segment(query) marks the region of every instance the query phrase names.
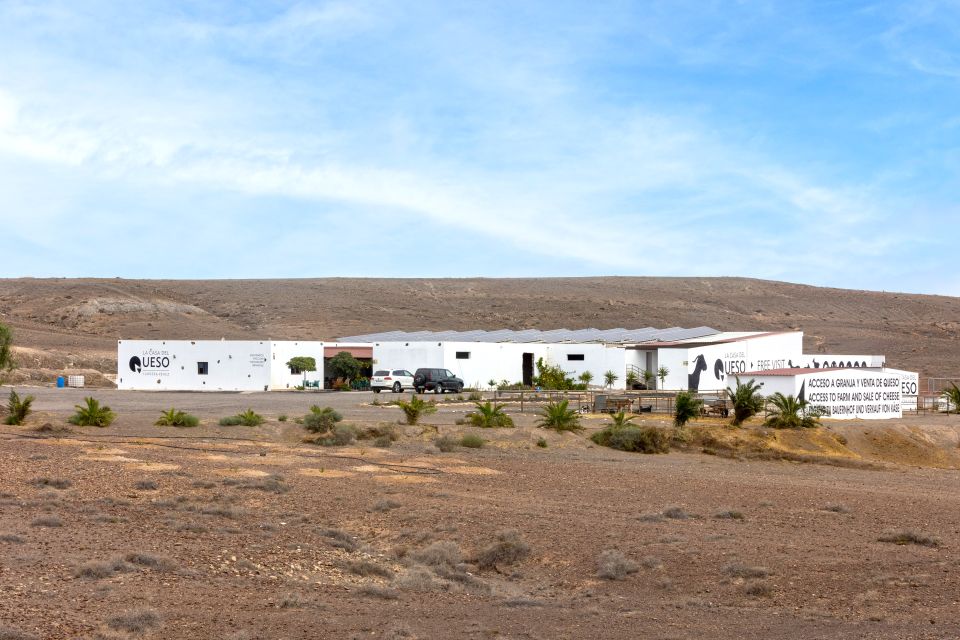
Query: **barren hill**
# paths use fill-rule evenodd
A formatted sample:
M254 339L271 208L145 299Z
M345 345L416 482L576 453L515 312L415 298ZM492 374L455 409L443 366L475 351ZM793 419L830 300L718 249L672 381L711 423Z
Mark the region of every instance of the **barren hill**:
M603 277L595 278L484 279L351 279L172 281L104 279L0 279L0 321L14 327L22 377L48 378L52 371L70 368L115 372L115 340L139 338L199 339L210 338L328 339L350 334L395 329L585 328L694 326L707 325L723 330L804 330L806 352L885 354L889 365L920 371L922 375L949 377L960 373L960 298L825 288L741 278L681 278Z

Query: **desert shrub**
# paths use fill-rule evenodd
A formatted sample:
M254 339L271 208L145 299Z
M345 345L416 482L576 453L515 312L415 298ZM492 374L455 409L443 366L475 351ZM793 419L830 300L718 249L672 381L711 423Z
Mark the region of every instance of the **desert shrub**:
M456 449L456 447L460 444L458 440L448 435L444 435L434 439L433 443L441 452L450 452Z
M390 499L383 499L376 502L371 508L372 511L379 512L383 512L398 508L402 506L400 502Z
M285 414L280 414L278 417L278 421L281 422L285 422L288 420L288 416Z
M580 420L579 414L574 410L569 408L569 403L566 399L561 401L548 403L541 409L540 418L537 422L536 426L562 432L566 431L577 432L583 429Z
M221 426L236 426L240 425L242 421L239 416L234 415L226 417L220 419L218 423Z
M360 431L354 426L349 424L341 423L334 426L331 432L312 440L313 443L323 446L344 446L350 444L355 441Z
M340 565L343 569L352 574L364 577L375 576L386 578L392 578L394 574L392 570L367 560L347 560Z
M169 558L141 552L132 552L127 554L122 558L127 563L160 571L173 571L176 567L176 563Z
M691 420L699 416L702 406L702 400L695 398L693 394L687 391L682 391L676 394L674 406L674 425L679 428L683 427Z
M513 419L505 413L502 405L496 405L488 401L484 403L476 402L474 411L467 415L467 420L474 426L486 428L514 427Z
M403 590L418 591L423 592L449 589L450 583L445 581L438 580L430 570L422 566L413 566L404 571L394 579L393 584L398 588Z
M597 559L597 575L603 579L612 580L621 580L625 578L630 574L635 573L639 570L637 563L625 556L621 551L614 549L608 549L601 552Z
M410 401L397 401L397 406L399 406L404 414L408 425L415 425L423 415L433 414L437 411L436 403L432 401L427 402L412 394Z
M101 406L98 400L92 397L86 397L84 400L85 404L75 406L76 413L67 420L71 423L78 426L88 426L105 427L110 425L116 419L116 414L107 406Z
M117 573L133 571L134 566L118 558L110 561L95 561L86 563L77 569L74 574L76 577L96 580L110 577Z
M396 426L392 424L381 424L376 426L370 426L360 429L357 436L358 440L373 439L375 443L380 442L387 441L386 445L377 444L377 446L390 446L390 442L400 439L400 433Z
M670 449L671 435L665 431L656 427L627 424L620 427L610 425L591 435L591 440L600 445L623 451L645 453L667 453Z
M422 549L409 552L406 556L414 562L430 567L449 567L454 568L462 562L462 554L460 548L456 543L449 541L437 541Z
M107 626L114 631L120 631L132 634L143 634L160 626L161 620L159 614L152 609L145 608L132 610L110 618L106 622Z
M15 628L2 625L0 625L0 640L39 640L37 636L27 633Z
M744 514L737 510L722 510L712 515L716 519L721 519L744 520L745 518Z
M327 539L328 544L334 547L346 550L351 552L356 550L360 546L353 535L339 529L328 528L320 531L320 535Z
M842 504L836 504L832 503L824 506L822 510L837 513L844 513L842 514L850 513L850 509L846 506Z
M7 325L0 323L0 381L1 383L6 373L13 370L15 366L12 352L13 334L11 330Z
M481 448L485 445L485 440L477 434L465 434L460 441L460 445L467 448Z
M259 426L264 422L264 418L260 415L256 413L251 409L247 409L247 410L239 414L240 422L241 426Z
M949 387L942 391L942 395L948 403L946 407L948 414L950 411L951 406L955 413L960 413L960 389L955 382L951 382Z
M167 411L161 413L161 417L154 424L160 426L196 427L199 423L199 419L195 416L172 408Z
M30 480L30 484L39 488L51 488L61 490L66 489L72 486L72 482L68 479L62 478L39 477Z
M18 426L23 424L27 417L31 412L31 406L35 399L31 394L22 398L13 390L11 389L7 405L8 414L4 421L8 425Z
M641 563L644 568L653 570L663 568L663 561L655 556L645 556L641 561Z
M741 383L739 377L736 377L736 387L734 391L730 392L730 397L733 408L733 415L732 426L740 426L745 421L763 410L765 402L763 396L759 394L760 386L752 379L745 383Z
M374 584L365 584L360 587L358 591L361 595L378 598L386 600L394 600L398 599L400 594L394 589Z
M343 418L341 414L331 407L325 407L321 408L316 405L310 406L310 413L303 417L303 424L306 429L313 433L325 433L331 431Z
M663 510L661 514L664 518L678 520L684 520L694 518L694 516L681 507L673 506L675 507L669 507Z
M29 524L34 527L47 527L54 528L63 526L63 521L59 518L55 516L42 516L35 519Z
M797 397L776 392L768 398L768 406L769 414L764 423L765 426L778 429L797 428L812 428L818 426L820 413L816 408L812 408L806 400L802 400Z
M287 493L291 488L285 483L282 475L275 474L266 477L242 480L236 487L241 490L254 490L278 494Z
M771 573L766 567L758 566L751 566L736 562L724 566L722 570L725 575L735 578L750 579L756 579L768 577Z
M548 444L546 440L542 437L539 437L536 443L536 446L540 448L547 448Z
M931 535L912 530L891 530L883 533L878 539L879 541L903 545L911 544L930 547L938 547L942 544L939 539Z
M471 391L468 395L468 401L473 402L483 402L483 396L481 392L477 391Z
M15 534L5 533L0 533L0 542L14 544L21 544L25 542L25 539L21 536Z
M141 480L134 483L134 488L145 491L156 490L159 486L157 482L152 480Z
M751 582L744 587L744 593L749 596L756 597L770 597L773 593L773 588L768 584L764 582Z
M496 533L494 542L477 553L473 560L480 569L492 569L499 565L509 565L514 564L526 558L531 552L530 546L522 540L518 532L514 530L504 530Z

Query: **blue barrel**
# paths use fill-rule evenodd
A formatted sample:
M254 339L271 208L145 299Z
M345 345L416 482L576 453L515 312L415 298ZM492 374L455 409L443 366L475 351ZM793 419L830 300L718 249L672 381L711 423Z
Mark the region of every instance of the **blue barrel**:
M64 388L65 386L65 378L62 376L58 376L57 379L57 388Z

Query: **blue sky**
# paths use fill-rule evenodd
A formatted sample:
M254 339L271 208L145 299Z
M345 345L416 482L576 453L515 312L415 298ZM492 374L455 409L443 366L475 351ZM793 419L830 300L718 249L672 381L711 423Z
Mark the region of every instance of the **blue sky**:
M960 211L960 2L874 2L626 2L209 2L0 2L0 276L81 276L171 278L366 276L738 275L842 287L960 295L956 237Z

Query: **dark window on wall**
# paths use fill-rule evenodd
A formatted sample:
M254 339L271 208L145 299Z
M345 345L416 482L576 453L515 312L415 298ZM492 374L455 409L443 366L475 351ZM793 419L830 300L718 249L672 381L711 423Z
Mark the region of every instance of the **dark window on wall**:
M208 375L208 362L197 362L198 375Z
M583 361L586 359L585 358L584 354L567 354L567 360L570 361Z
M293 375L298 375L302 373L300 369L299 368L294 366L290 366L290 373Z
M455 355L456 359L470 359L470 352L457 351Z

